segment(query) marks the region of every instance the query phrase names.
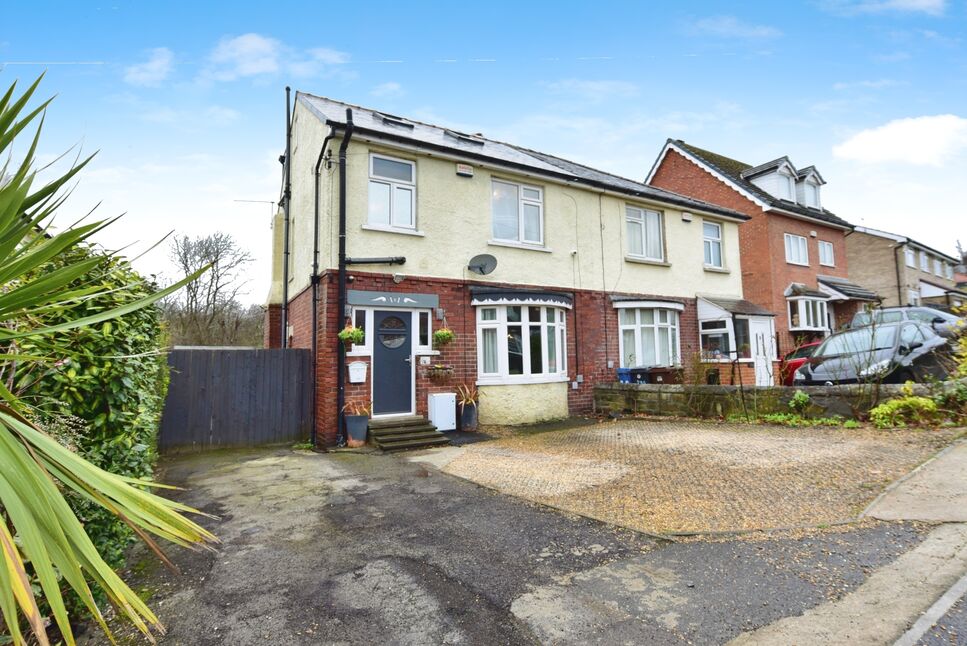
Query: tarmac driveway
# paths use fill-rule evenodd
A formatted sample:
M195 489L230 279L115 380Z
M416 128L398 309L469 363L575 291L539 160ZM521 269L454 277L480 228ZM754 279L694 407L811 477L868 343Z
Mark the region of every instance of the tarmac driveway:
M824 525L855 518L888 484L901 477L951 441L956 430L889 430L776 427L680 420L652 420L632 419L565 428L545 427L523 432L512 432L497 440L451 450L444 471L512 495L634 529L661 534L695 533Z
M205 521L224 541L218 553L173 552L182 575L168 573L149 554L136 561L128 573L170 630L162 644L210 645L368 643L416 644L641 643L724 643L740 634L845 595L862 584L872 570L888 563L923 540L924 530L917 524L868 521L854 528L779 535L748 540L671 543L581 517L572 516L503 495L398 456L296 453L285 449L189 456L165 463L164 480L187 487L177 497L220 517ZM86 643L103 643L91 632Z

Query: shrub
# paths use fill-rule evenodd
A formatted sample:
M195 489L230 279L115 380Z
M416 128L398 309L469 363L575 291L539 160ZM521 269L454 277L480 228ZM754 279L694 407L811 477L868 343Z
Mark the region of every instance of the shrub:
M168 371L164 354L166 343L159 307L150 306L97 325L65 331L44 340L47 352L56 352L58 361L41 372L16 373L16 388L22 399L35 410L37 422L63 442L63 429L69 429L71 447L92 463L115 474L151 480L156 457L156 436L168 383ZM104 260L72 287L95 286L101 295L45 316L43 324L55 325L125 305L155 292L155 286L136 273L126 261L105 256L95 249L81 247L52 261L46 271L100 256ZM129 527L105 509L72 493L68 499L101 555L113 567L119 567L133 535ZM43 351L25 340L19 348L26 354Z
M903 427L909 424L918 424L929 423L936 420L938 415L937 404L931 399L919 396L907 395L883 403L870 410L869 414L871 422L878 428L884 428Z
M810 404L810 396L801 390L797 390L789 402L788 405L791 410L800 416L804 416Z

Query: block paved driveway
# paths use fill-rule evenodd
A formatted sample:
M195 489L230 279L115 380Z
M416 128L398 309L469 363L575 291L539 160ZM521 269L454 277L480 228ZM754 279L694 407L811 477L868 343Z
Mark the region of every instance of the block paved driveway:
M161 644L207 645L369 643L416 644L647 643L651 644L724 643L740 634L841 596L863 584L871 571L920 543L926 529L916 524L872 521L845 529L760 536L753 540L667 542L582 517L565 514L455 478L403 456L298 453L279 449L192 456L165 462L164 480L187 487L175 496L220 517L202 520L224 541L216 554L171 550L183 574L171 574L141 550L128 575L170 629ZM92 631L82 643L105 643Z
M949 443L955 431L793 428L686 421L629 419L558 428L552 425L527 432L508 432L497 440L449 450L451 459L442 462L444 471L505 493L635 529L658 533L708 532L824 525L853 518L889 484Z

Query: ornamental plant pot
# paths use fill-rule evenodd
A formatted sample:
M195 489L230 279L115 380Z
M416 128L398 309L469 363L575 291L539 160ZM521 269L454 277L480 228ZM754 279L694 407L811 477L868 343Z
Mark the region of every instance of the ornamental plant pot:
M460 427L461 431L468 432L476 431L478 424L477 406L475 405L468 405L460 406Z
M345 415L344 418L347 437L347 445L350 447L360 447L366 444L369 417L366 415Z

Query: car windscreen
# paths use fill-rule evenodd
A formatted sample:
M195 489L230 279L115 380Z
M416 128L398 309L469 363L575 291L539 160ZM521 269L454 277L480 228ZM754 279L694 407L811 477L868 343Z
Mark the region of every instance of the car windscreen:
M899 311L887 311L877 310L873 312L859 312L855 314L852 323L852 327L860 327L867 326L874 322L877 324L892 323L903 321L903 313Z
M807 346L803 346L798 348L786 355L786 360L790 360L803 358L807 358L813 355L818 346L816 345L809 345Z
M853 330L829 337L820 348L815 356L832 356L866 352L894 347L897 333L897 326L889 326L887 327L870 327Z

